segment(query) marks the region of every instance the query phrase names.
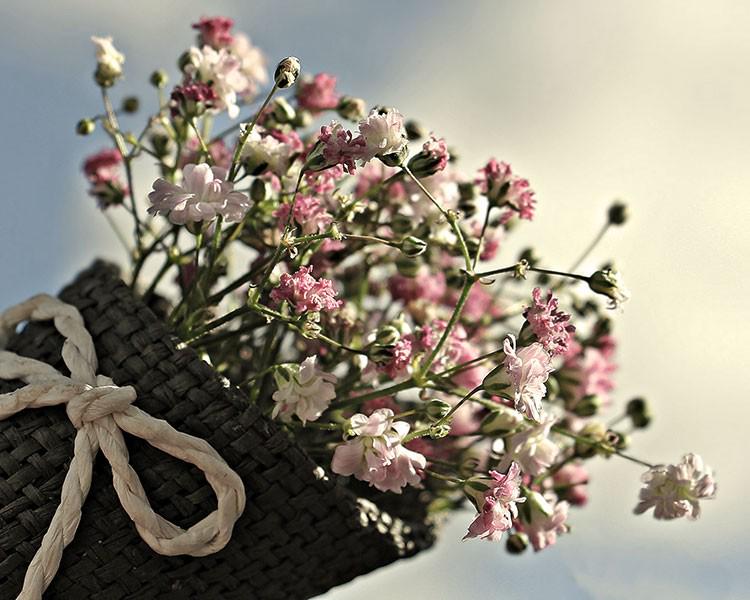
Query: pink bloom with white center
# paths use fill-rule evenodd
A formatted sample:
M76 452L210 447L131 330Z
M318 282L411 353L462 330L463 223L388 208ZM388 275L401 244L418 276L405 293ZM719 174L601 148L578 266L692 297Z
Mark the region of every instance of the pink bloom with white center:
M531 492L528 498L529 502L528 520L522 519L517 528L527 534L535 552L555 544L558 534L566 533L569 529L566 523L569 509L569 503L565 501L558 502L554 495L549 495L547 499L537 492Z
M406 485L419 486L421 482L420 471L426 467L426 460L424 456L403 446L403 438L409 433L410 425L403 421L393 421L394 413L391 409L383 408L374 411L371 415L355 414L350 418L350 431L354 437L336 447L331 465L332 472L347 476L352 475L357 479L368 482L378 490L400 493Z
M480 170L480 174L476 181L482 193L486 195L489 200L501 206L505 205L509 207L501 216L501 223L506 223L517 213L520 218L529 220L533 219L536 201L528 180L519 177L513 173L510 164L492 159Z
M433 160L437 162L434 168L435 172L444 170L447 165L450 158L446 142L444 138L437 138L434 134L430 134L429 139L423 144L422 151L428 155Z
M352 132L346 129L339 122L333 121L327 126L322 126L320 131L319 140L322 145L322 153L325 163L325 168L337 165L341 165L347 173L353 173L356 168L355 159L359 158L362 152L364 145L364 141L360 138L354 139Z
M566 500L573 506L584 506L588 500L587 485L589 477L587 469L583 465L570 463L564 466L553 474L553 482L555 489L559 496Z
M502 368L495 369L485 380L485 385L504 385L511 386L516 409L536 421L540 421L542 413L542 400L546 394L546 382L553 369L551 365L551 357L540 343L536 342L517 350L515 336L509 334L504 343L505 357Z
M199 22L193 24L192 28L199 31L199 45L207 45L217 50L230 46L234 39L231 30L235 22L230 18L218 16L214 17L204 17L200 18Z
M518 463L523 471L532 476L538 475L551 466L557 458L560 452L559 446L549 438L551 428L555 421L554 417L548 417L542 422L526 428L518 433L509 436L505 443L505 452L499 468L507 467L514 461Z
M316 356L306 358L300 365L289 365L276 370L274 377L278 389L273 394L273 399L276 403L272 413L273 418L279 417L282 421L291 422L292 415L296 415L304 423L317 420L327 408L336 395L334 385L337 381L336 377L319 369L316 364Z
M548 352L553 356L565 353L570 342L571 334L575 331L575 327L570 323L570 315L559 310L558 306L559 302L553 295L552 291L548 292L546 299L542 298L541 288L535 288L532 292L532 304L524 312L524 316L537 339Z
M517 504L525 500L520 494L521 475L519 465L512 463L505 474L494 470L489 472L491 478L473 478L468 481L465 489L477 507L478 514L469 527L467 533L463 539L478 538L490 541L499 541L504 533L512 527L513 522L518 516Z
M308 110L314 114L327 110L335 109L339 102L340 96L336 91L336 77L325 73L318 73L314 77L305 79L297 84L297 99L300 107Z
M296 313L300 314L309 311L329 311L338 309L341 305L341 301L335 299L336 292L331 281L323 278L317 280L311 275L312 267L302 267L294 274L285 273L281 275L279 285L271 291L270 297L272 301L279 303L286 300L294 307Z
M701 514L700 500L714 499L717 488L712 469L706 465L699 455L691 453L683 456L679 463L672 465L657 465L649 469L641 478L645 485L640 492L640 501L634 510L635 514L641 514L653 507L655 519L672 519L686 517L691 520L697 519Z
M404 124L404 119L400 112L394 109L390 109L382 112L374 108L367 117L359 123L360 138L365 142L360 157L365 162L377 156L381 156L400 152L407 143L407 139Z
M226 180L227 170L221 167L212 167L204 163L199 165L189 164L182 169L183 177L182 185L175 185L159 177L153 184L153 191L148 194L151 205L147 211L151 214L163 214L174 224L183 225L189 222L211 221L220 214L228 222L238 222L242 220L250 206L250 200L245 194L233 189L233 183Z
M325 209L318 198L311 196L299 195L296 200L293 213L294 219L300 226L304 235L310 235L324 232L333 221L333 217ZM291 204L283 203L275 210L273 214L277 219L277 224L280 230L283 230L287 221Z

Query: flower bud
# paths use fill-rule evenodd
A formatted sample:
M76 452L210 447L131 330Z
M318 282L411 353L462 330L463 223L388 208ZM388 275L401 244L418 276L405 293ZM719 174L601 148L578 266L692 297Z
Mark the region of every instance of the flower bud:
M470 218L476 214L477 207L476 202L476 189L473 183L469 182L462 182L458 184L459 199L457 207L466 218Z
M170 139L167 135L160 133L154 133L149 138L153 151L159 158L167 156L170 152L171 146L172 144Z
M309 110L301 109L298 108L294 119L291 124L295 129L303 129L309 127L313 121L313 117Z
M595 272L588 280L590 289L596 293L606 296L610 299L610 308L616 308L629 299L630 295L629 291L625 287L621 277L617 271L611 268L607 268Z
M465 275L460 269L456 268L450 268L445 271L446 281L447 286L452 288L459 289L463 287L465 280Z
M271 197L272 192L270 184L266 180L259 178L255 178L250 187L250 196L253 201L257 203L260 203Z
M149 80L150 84L157 88L161 89L165 87L169 79L167 74L164 70L160 69L154 71L150 76Z
M404 144L399 150L399 151L384 155L380 155L376 156L387 166L392 167L400 167L404 162L408 155L409 150L407 145Z
M601 407L602 405L601 399L597 395L589 394L580 399L580 401L574 406L573 410L574 414L580 417L590 417L595 415Z
M634 427L638 429L642 429L648 427L652 419L649 407L646 401L642 398L634 398L627 403L626 408L626 414L629 416Z
M523 250L520 254L518 260L525 260L529 266L533 267L538 264L541 259L536 252L534 248L528 247Z
M631 437L624 433L611 431L612 436L611 441L614 446L617 450L627 450L631 443Z
M427 136L427 132L421 124L414 120L410 119L405 122L404 125L407 137L409 141L415 141L423 138Z
M513 277L516 279L521 279L526 280L528 270L530 265L526 260L522 259L515 266Z
M363 119L367 116L366 103L363 99L350 96L342 96L337 107L337 111L340 117L353 122L357 122Z
M619 226L624 224L627 220L629 215L627 205L621 202L614 202L608 210L608 220L610 224Z
M372 345L368 353L369 358L378 365L385 365L393 359L394 345L392 344L381 344L377 343Z
M139 108L139 101L138 97L134 96L129 96L124 98L121 105L121 110L126 113L131 114L136 113Z
M91 134L95 129L95 124L94 120L88 118L84 118L79 121L76 125L76 133L83 136Z
M97 67L94 74L94 78L98 85L103 88L111 87L122 75L122 66L125 60L124 55L117 50L112 43L112 37L102 37L92 36L91 40L96 47L96 53Z
M296 111L285 98L276 98L271 106L271 113L276 122L279 123L284 124L293 122L296 117Z
M412 258L416 258L425 252L428 246L426 242L414 236L407 236L401 240L400 247L401 252L406 256Z
M593 457L597 454L608 456L615 450L607 440L608 431L604 424L595 420L586 424L578 433L581 437L589 439L595 443L588 443L580 440L576 440L575 445L575 449L577 456L585 458Z
M291 87L297 79L300 73L301 65L299 59L293 56L289 56L281 60L278 64L274 74L274 80L278 88L284 89Z
M395 261L398 272L403 276L412 278L416 276L419 270L420 262L411 258L401 256Z
M524 417L520 412L504 405L498 403L497 408L493 408L489 414L484 418L480 426L480 433L487 435L493 435L504 434L515 429L524 422Z
M394 215L390 224L391 228L395 233L400 234L404 234L409 232L413 230L414 225L414 221L412 217L401 213L398 213Z
M430 439L441 439L445 437L450 433L451 427L451 422L445 422L441 424L436 424L430 427L429 434Z
M515 533L508 537L506 544L506 549L510 554L517 555L523 553L529 545L529 540L527 535L523 533Z
M483 389L488 393L492 395L504 396L508 396L508 390L512 388L512 384L506 368L502 363L489 372L485 377L482 384Z
M375 340L377 344L389 346L393 345L400 339L401 335L398 329L392 325L387 325L382 327L377 331Z
M446 416L452 408L448 403L438 399L432 399L426 404L425 413L431 420L438 421Z

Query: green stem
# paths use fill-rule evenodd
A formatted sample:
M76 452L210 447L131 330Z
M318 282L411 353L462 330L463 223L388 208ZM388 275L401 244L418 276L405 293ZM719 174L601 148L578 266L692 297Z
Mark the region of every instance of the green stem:
M233 182L239 169L241 155L245 145L257 122L260 116L274 95L278 88L277 84L275 82L266 98L250 124L241 135L237 143L230 168L228 178L228 182Z
M575 440L579 442L602 450L607 453L615 454L627 460L645 467L652 468L655 466L654 465L645 461L624 453L621 451L614 448L610 445L604 443L600 440L591 439L573 433L559 426L552 426L552 431Z
M372 399L393 395L401 391L417 387L413 379L409 379L401 383L353 397L348 398L343 400L331 403L329 409L340 409L350 407Z
M485 217L481 231L478 241L477 250L474 257L472 265L472 269L476 269L477 264L480 256L481 255L482 245L489 222L489 218L492 206L488 204L485 215Z

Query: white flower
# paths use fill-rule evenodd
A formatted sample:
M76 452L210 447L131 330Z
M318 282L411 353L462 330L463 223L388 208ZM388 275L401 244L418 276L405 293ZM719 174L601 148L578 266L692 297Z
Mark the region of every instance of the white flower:
M693 521L700 516L700 499L714 499L716 491L716 485L711 468L705 465L700 456L691 453L683 456L681 462L675 465L657 465L648 470L641 478L646 485L640 490L640 502L633 511L638 515L653 507L655 519L673 519L685 516Z
M400 152L407 143L407 139L403 123L403 117L400 112L394 109L390 109L382 113L374 108L367 117L359 123L359 131L366 147L362 150L362 159L366 161L376 156L380 156Z
M517 462L525 473L535 476L551 466L555 461L560 451L559 446L549 438L551 428L555 421L554 417L549 416L539 423L509 437L506 442L505 454L499 466L499 470L503 470L509 467L512 461Z
M91 41L96 45L96 58L98 66L98 72L103 76L112 79L114 79L122 75L122 66L125 60L124 55L117 50L113 45L111 36L105 37L92 36Z
M369 416L362 414L354 414L350 420L350 430L355 437L341 444L336 447L331 465L332 471L341 475L351 475L360 480L368 482L378 490L400 493L406 485L418 486L422 480L418 470L426 468L426 460L423 455L405 448L402 443L410 428L409 424L403 421L393 422L394 412L389 409L377 409Z
M242 150L241 158L250 164L250 169L265 164L271 172L281 177L288 171L293 156L299 153L300 148L293 144L283 142L271 135L267 135L261 127L255 126Z
M183 169L183 180L181 185L175 185L159 177L153 184L153 191L148 195L152 205L148 210L149 214L165 214L172 223L180 225L190 222L209 221L221 214L227 222L240 222L250 207L250 199L243 193L233 190L233 184L226 180L227 170L220 167L210 167L207 163L197 164L188 164Z
M250 39L246 35L241 33L236 33L229 49L240 61L240 70L245 77L247 82L247 89L241 93L244 100L249 101L256 95L258 85L264 85L268 82L269 78L266 66L266 57L260 49L252 44Z
M209 46L203 46L202 50L192 46L189 51L189 61L185 69L187 74L205 83L209 83L220 100L220 109L226 108L230 118L237 118L240 109L237 103L238 94L242 96L249 91L249 83L247 78L241 70L242 62L240 58L231 54L229 50L223 48L218 51Z
M528 496L527 510L520 529L527 534L535 552L555 544L558 534L566 533L569 529L566 523L569 507L569 503L565 501L558 502L555 494L549 494L546 498L537 492L531 492Z
M276 403L272 415L275 419L278 415L282 421L289 422L293 414L297 415L303 423L317 420L335 397L335 389L333 384L337 381L336 377L317 368L315 356L306 358L300 365L287 366L276 371L274 377L278 388L273 395L273 399Z

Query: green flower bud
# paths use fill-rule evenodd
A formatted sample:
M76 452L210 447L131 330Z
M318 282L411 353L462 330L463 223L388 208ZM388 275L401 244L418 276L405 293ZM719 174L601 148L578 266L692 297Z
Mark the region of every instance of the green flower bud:
M295 82L300 74L301 66L299 59L293 56L289 56L281 60L278 64L274 74L274 80L278 88L284 89L291 87Z
M414 225L414 221L412 217L399 213L398 213L393 216L391 223L391 227L395 233L400 234L404 234L409 232L413 230Z
M488 415L484 418L480 426L480 433L487 435L493 435L504 434L515 429L524 422L524 418L521 413L509 407L499 404L496 409L492 409Z
M508 397L508 393L512 388L512 384L507 371L504 365L500 364L487 374L484 379L482 385L483 389L488 393L492 395L504 396Z
M367 116L366 103L363 99L350 96L343 96L340 100L337 109L338 114L343 118L350 121L355 122L362 120Z
M400 339L401 335L398 329L391 325L386 325L379 329L376 334L376 343L381 345L392 346Z
M580 417L590 417L595 415L601 407L602 405L601 399L596 395L591 394L585 396L574 406L573 410L574 414Z
M260 203L271 197L272 193L270 184L266 180L256 177L253 181L250 187L250 196L253 201L257 203Z
M402 165L406 159L408 155L409 150L407 145L403 145L401 149L397 152L392 153L385 155L380 155L376 156L387 166L392 167L398 167Z
M136 113L139 108L139 99L135 96L129 96L124 98L121 105L121 110L126 113L131 114Z
M514 533L507 538L506 545L506 549L509 554L517 555L523 553L527 548L529 544L528 536L524 533Z
M309 110L301 109L297 109L295 117L291 124L295 129L303 129L309 127L313 121L313 117Z
M432 421L438 421L447 415L452 408L450 404L441 400L436 399L432 399L425 405L425 413Z
M519 261L525 260L529 266L533 267L538 264L541 260L539 256L536 252L534 248L528 247L523 250L520 254L518 258Z
M588 281L590 289L596 293L606 296L610 299L610 308L616 308L629 299L630 294L623 282L621 277L615 269L609 268L597 271L590 277Z
M83 136L90 135L94 131L96 126L94 120L88 118L84 118L79 121L76 125L76 133Z
M188 65L193 65L192 54L188 51L184 51L180 56L177 61L177 65L180 71L184 73ZM155 73L151 75L154 77Z
M412 278L416 276L419 270L420 262L414 259L402 256L395 261L398 272L403 276Z
M652 419L649 406L643 398L634 398L628 402L626 409L626 413L630 418L632 423L635 428L640 429L647 428L650 424Z
M157 88L161 89L165 87L169 79L167 73L163 70L160 69L153 72L150 76L149 80L150 84Z
M608 219L610 224L619 226L624 224L627 220L629 215L627 205L621 202L614 202L608 210Z
M441 439L447 436L450 432L451 426L450 422L445 422L445 423L433 425L429 431L429 437L432 439Z
M409 141L414 141L425 138L427 136L427 132L421 124L414 120L410 119L404 123L404 127Z
M384 365L390 362L393 358L393 352L394 348L393 344L376 344L378 343L372 345L372 346L368 353L368 357L374 362L379 365Z
M276 98L271 105L271 113L276 122L283 124L292 123L296 117L296 111L285 98Z
M401 240L400 247L401 252L406 256L412 258L416 258L425 252L428 246L426 242L414 236L407 236Z
M170 139L167 135L159 133L154 133L149 138L153 151L159 157L166 157L170 152L172 144Z

